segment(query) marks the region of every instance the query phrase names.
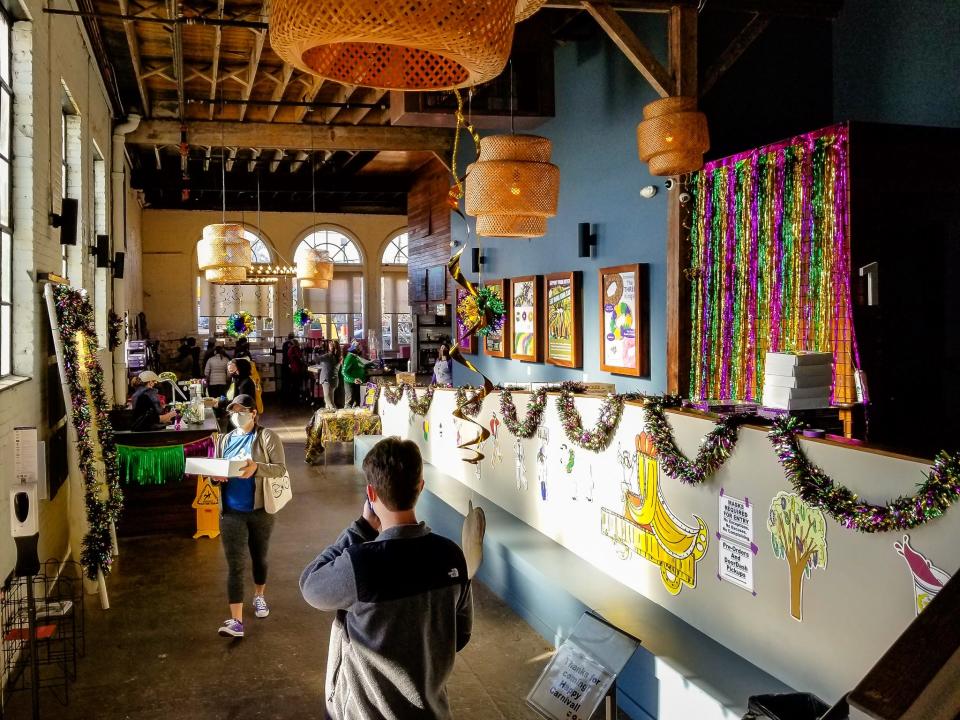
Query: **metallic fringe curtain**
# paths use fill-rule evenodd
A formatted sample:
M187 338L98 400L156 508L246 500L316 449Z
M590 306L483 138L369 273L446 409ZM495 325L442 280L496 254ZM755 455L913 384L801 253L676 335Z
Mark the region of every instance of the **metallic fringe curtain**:
M207 437L188 444L160 447L140 447L117 445L120 476L124 484L135 483L141 485L154 484L159 485L182 482L184 475L186 457L212 457L215 448L212 438Z
M857 402L854 373L859 364L851 308L848 196L848 128L843 124L713 162L692 176L691 269L691 397L696 400L761 401L765 356L768 351L818 351L834 353L834 403Z

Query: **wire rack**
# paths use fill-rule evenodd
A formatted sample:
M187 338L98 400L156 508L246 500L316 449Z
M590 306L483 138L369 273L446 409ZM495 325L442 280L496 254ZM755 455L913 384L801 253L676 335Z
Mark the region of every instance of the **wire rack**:
M30 692L35 717L39 717L40 690L44 691L44 696L53 696L62 706L69 703L69 683L77 678L77 660L85 654L85 623L82 567L77 563L51 560L41 565L40 573L32 577L12 578L0 594L0 622L2 626L2 684L0 691L4 708L12 694L24 691Z

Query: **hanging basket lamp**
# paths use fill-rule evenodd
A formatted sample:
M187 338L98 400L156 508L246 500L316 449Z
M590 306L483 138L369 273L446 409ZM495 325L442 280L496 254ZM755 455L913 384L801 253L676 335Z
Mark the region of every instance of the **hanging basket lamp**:
M247 274L247 270L253 267L253 255L250 242L243 236L243 225L233 223L208 225L203 228L202 238L197 244L198 269L204 272L208 282L220 284L232 284L245 281Z
M304 279L299 282L301 289L328 289L330 282L329 280L315 279Z
M552 141L542 137L529 135L500 135L481 138L478 161L468 166L465 190L465 207L467 214L477 217L477 234L481 236L529 238L544 236L547 231L547 218L556 216L559 190L560 172L558 167L549 162L552 150Z
M498 76L506 65L511 47L517 0L421 0L415 3L404 0L274 0L270 22L271 47L281 58L302 71L344 84L391 90L431 91L471 86L486 82Z
M310 247L296 259L296 275L301 287L310 288L327 287L329 282L333 277L334 266L329 254ZM324 283L321 287L318 283Z
M706 116L697 110L695 97L666 97L653 102L643 108L643 120L639 123L637 131L639 154L641 160L648 163L650 174L657 176L679 175L700 170L703 165L703 155L709 148L709 136Z
M546 2L546 0L517 0L515 11L515 22L519 23L536 13Z

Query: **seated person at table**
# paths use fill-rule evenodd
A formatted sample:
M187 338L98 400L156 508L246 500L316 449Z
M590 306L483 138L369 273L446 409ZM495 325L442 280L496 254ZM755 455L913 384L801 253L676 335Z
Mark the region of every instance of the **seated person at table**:
M139 374L138 378L141 383L132 396L133 418L131 429L135 431L145 431L162 429L177 416L175 411L164 412L156 387L159 377L155 372L147 370Z

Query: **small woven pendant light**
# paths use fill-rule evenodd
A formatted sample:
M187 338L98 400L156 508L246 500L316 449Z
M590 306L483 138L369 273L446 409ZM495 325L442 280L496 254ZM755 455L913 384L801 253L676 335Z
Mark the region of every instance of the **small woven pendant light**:
M329 286L330 280L314 279L304 279L299 281L301 289L327 289Z
M243 236L243 226L235 223L210 224L203 228L202 238L197 244L198 270L204 271L208 281L221 284L241 282L247 278L247 270L253 267L253 257L251 243Z
M515 11L515 22L519 23L536 13L546 2L546 0L517 0Z
M706 116L696 110L696 99L689 97L666 97L653 102L643 108L644 120L636 127L640 160L648 163L650 174L657 176L667 176L678 175L699 170L703 165L703 155L709 148L709 136Z
M560 171L558 167L550 163L552 144L549 139L530 135L500 135L481 138L478 161L467 167L465 194L466 213L477 218L477 234L481 236L529 238L544 236L547 231L547 218L556 216L559 190Z
M328 253L311 248L301 253L300 257L296 258L296 276L302 287L319 287L316 285L303 283L329 282L333 277L333 263Z
M300 70L340 83L392 90L430 91L471 86L492 80L502 72L510 53L517 0L420 0L414 3L407 0L274 0L270 22L270 39L273 50L284 60Z

